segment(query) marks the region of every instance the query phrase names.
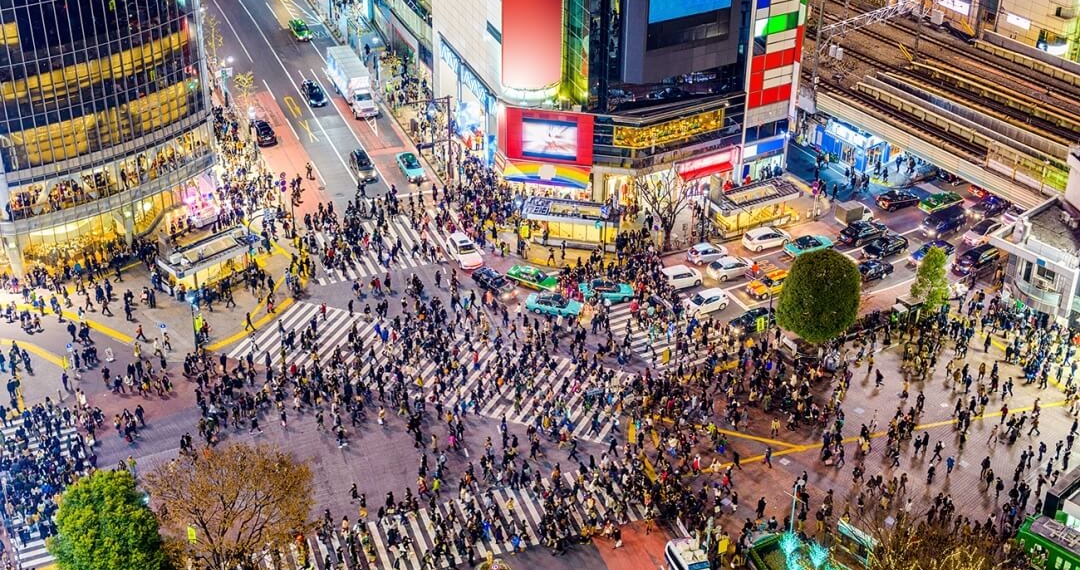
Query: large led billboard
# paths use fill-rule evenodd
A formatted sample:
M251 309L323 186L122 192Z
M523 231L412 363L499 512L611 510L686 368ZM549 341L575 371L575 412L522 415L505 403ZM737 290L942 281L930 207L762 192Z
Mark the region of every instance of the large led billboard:
M651 0L649 4L648 23L653 24L693 16L731 7L731 0Z
M505 133L501 145L508 159L526 159L545 162L573 164L591 166L593 157L592 146L594 116L586 114L548 111L510 107L506 107L500 128L501 133Z
M538 90L558 83L562 76L563 0L502 0L502 84L507 87L524 90Z

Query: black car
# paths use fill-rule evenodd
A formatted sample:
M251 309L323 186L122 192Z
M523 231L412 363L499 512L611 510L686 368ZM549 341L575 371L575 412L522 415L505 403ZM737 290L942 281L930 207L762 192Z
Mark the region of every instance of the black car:
M840 232L839 241L847 245L856 246L883 236L888 229L886 225L880 222L873 220L858 220L850 224Z
M364 149L356 148L350 154L350 165L361 181L368 182L373 181L377 179L377 173L373 163Z
M868 282L883 279L894 272L894 268L892 264L878 259L873 259L859 263L858 268L864 282Z
M765 307L757 307L747 311L729 322L729 327L737 334L748 334L757 332L761 332L759 325L763 323L766 327L775 323L775 316L772 309ZM758 321L764 317L765 321Z
M878 238L868 244L863 250L863 257L870 259L883 259L903 252L907 250L909 245L908 239L901 235L895 234L889 234Z
M325 92L319 84L312 80L305 80L302 85L302 91L307 100L308 104L312 107L321 107L327 105L328 99Z
M278 140L276 134L270 124L264 120L256 120L253 124L257 140L257 145L261 147L272 146L278 143Z
M486 291L491 291L497 296L501 298L505 298L509 296L515 288L515 284L497 271L489 267L482 267L472 272L472 277L479 287Z
M917 205L921 200L919 196L912 192L902 189L894 189L881 194L876 199L877 205L882 209L890 212Z
M977 274L993 266L998 260L1000 256L1000 250L992 245L985 244L969 250L960 255L953 267L953 272L959 275L969 275L973 272Z
M1003 213L1011 207L1012 203L1009 201L994 195L988 194L966 212L969 216L977 220L995 217Z

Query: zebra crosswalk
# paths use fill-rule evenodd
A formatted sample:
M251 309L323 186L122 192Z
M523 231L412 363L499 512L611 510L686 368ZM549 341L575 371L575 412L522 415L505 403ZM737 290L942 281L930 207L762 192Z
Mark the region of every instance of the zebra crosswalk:
M336 528L321 537L314 535L304 538L304 554L296 544L264 556L263 567L272 570L312 567L322 570L358 569L381 570L418 570L450 567L446 556L430 560L431 565L425 566L424 555L435 548L437 521L453 518L459 521L467 520L472 512L490 513L489 506L498 506L499 518L492 517L475 546L476 561L483 560L487 555L504 556L512 553L511 527L522 533L522 545L527 548L542 544L541 522L545 514L542 500L529 489L494 486L474 497L458 498L436 503L434 512L429 506L412 513L396 513L379 520L358 521L347 531ZM643 519L646 509L637 501L627 501L620 484L611 481L612 497L601 485L586 478L586 483L575 486L575 474L563 472L563 488L571 490L572 495L567 502L569 517L577 528L585 526L593 516L625 523ZM450 555L456 568L469 559L450 545ZM554 486L549 476L541 479L544 491L552 491ZM622 500L625 510L615 507Z
M10 524L9 534L19 568L30 570L50 567L56 560L46 549L45 540L39 524L32 524L16 512L9 520ZM68 449L72 441L80 437L75 426L65 426L60 429L59 442L62 457L69 457ZM12 442L16 437L16 432L23 423L23 419L19 418L9 422L7 426L0 429L4 442ZM41 444L37 438L31 437L27 443L26 451L20 450L19 455L29 454L35 457L41 449ZM9 492L7 488L10 474L5 472L0 475L5 495Z
M580 439L603 442L618 428L621 395L633 378L630 373L601 367L589 370L564 357L551 356L551 365L535 373L522 372L521 384L506 382L501 388L495 374L501 353L494 343L477 341L470 346L459 340L458 366L467 368L465 375L450 375L452 385L437 387L435 379L441 377L440 364L426 357L417 357L412 364L423 385L410 387L430 397L441 387L441 401L446 407L465 406L471 412L493 418L546 428L566 426L570 433ZM324 318L322 306L306 302L298 302L285 309L274 324L252 333L248 338L237 343L226 355L234 360L246 359L250 353L253 362L264 364L268 354L271 366L278 367L282 364L310 367L315 361L330 362L337 350L339 359L347 365L359 358L368 366L376 362L388 345L379 335L386 325L368 321L359 314L350 316L347 310L326 306ZM313 325L316 335L304 340L303 330ZM481 388L485 395L482 401L474 402L471 396ZM353 349L358 347L362 354L356 354ZM375 353L376 361L368 358Z
M445 250L445 238L439 229L434 226L422 233L413 227L409 218L403 214L387 219L387 231L382 232L385 245L381 250L371 245L360 253L351 256L351 260L337 263L331 266L320 263L314 281L322 286L343 282L349 282L361 278L381 276L389 271L415 268L433 263L433 258L425 251L425 245L437 245ZM319 246L320 251L325 251L333 239L322 231L316 231L311 234ZM367 220L361 224L369 235L376 231L376 222ZM389 259L389 252L398 241L402 245L392 260Z
M630 311L630 304L624 303L611 307L609 314L609 323L617 343L621 342L629 326L631 334L631 350L654 368L663 369L681 362L691 366L700 364L708 360L710 354L704 353L687 357L680 357L681 351L677 349L680 341L687 341L687 322L667 322L659 321L652 325L639 323ZM666 361L664 354L668 354Z

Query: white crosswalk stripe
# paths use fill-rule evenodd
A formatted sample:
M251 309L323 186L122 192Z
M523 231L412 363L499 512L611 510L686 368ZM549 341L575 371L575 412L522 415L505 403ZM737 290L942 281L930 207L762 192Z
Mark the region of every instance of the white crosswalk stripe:
M445 239L441 230L432 226L425 237L413 227L408 217L401 215L387 220L388 229L383 236L384 247L381 255L374 246L370 246L358 255L353 255L351 263L346 261L343 267L327 267L319 262L314 281L320 285L328 285L341 282L350 282L360 278L382 276L388 271L415 268L433 263L423 252L422 245L426 237L428 242L438 245L445 251ZM330 241L325 232L315 231L313 235L321 250L325 250ZM402 247L392 262L387 263L388 252L399 239ZM376 230L376 222L366 221L361 224L369 234Z
M646 362L655 368L664 368L675 365L680 361L676 351L677 340L681 337L685 337L687 326L685 322L670 324L665 327L658 324L654 327L643 325L634 318L630 310L630 304L624 303L611 307L609 314L609 323L616 342L622 343L628 324L631 328L631 350L636 353ZM696 365L708 360L709 354L701 354L682 360L688 365ZM670 350L670 360L665 363L662 358L665 350Z
M370 535L370 541L375 554L374 562L368 562L358 537L355 541L358 558L355 565L349 552L348 541L336 528L325 544L312 535L308 540L309 552L313 552L315 568L327 570L327 557L335 569L337 564L349 569L365 567L376 570L392 570L395 566L395 560L400 558L397 567L401 570L422 570L424 554L435 547L435 513L424 507L416 513L391 515L380 521L366 521L363 526ZM502 540L497 540L494 525L475 545L475 561L480 562L490 552L497 556L508 556L513 550L509 526L524 529L523 544L527 547L534 547L541 543L540 525L544 512L541 500L533 496L530 490L502 487L491 487L491 496L502 514L502 520L493 524L502 527ZM602 517L612 515L614 497L610 497L597 485L593 492L584 484L569 502L571 519L580 527L589 517L589 510L593 509ZM444 520L452 510L459 522L467 519L467 507L459 499L436 503L437 516ZM624 522L639 520L644 517L644 508L639 503L631 502L626 509ZM563 489L574 489L574 474L563 472ZM450 550L455 566L467 561L450 543ZM445 556L434 561L437 568L449 568ZM544 477L543 482L544 490L551 491L553 487L550 477ZM395 529L400 538L391 541L391 529ZM486 506L485 498L477 497L480 506ZM618 484L612 483L617 495L621 493ZM406 539L410 546L402 548Z
M365 355L372 342L376 342L376 321L367 322L360 313L350 317L347 310L327 306L323 318L321 307L312 303L298 302L287 308L273 324L254 332L245 340L238 342L226 356L235 359L245 359L250 352L254 361L262 364L265 359L265 354L269 353L274 366L281 366L283 350L289 366L295 363L298 367L313 364L315 353L321 363L329 361L336 348L347 344L350 331L355 324L358 337L362 339ZM315 350L304 350L300 332L308 327L313 321L316 325L317 336L314 342ZM344 361L349 362L358 356L349 349L342 349ZM295 331L295 338L292 347L284 347L289 331ZM377 350L381 350L382 343L380 338Z
M55 559L46 549L45 540L37 528L30 529L28 534L23 531L27 529L26 521L17 514L10 520L13 532L11 537L19 567L29 570L46 567L54 563ZM65 457L69 456L68 448L73 440L80 437L75 427L62 427L59 436L61 450L61 455ZM8 426L1 429L4 441L11 441L15 439L17 430L24 422L19 418L9 422ZM35 455L41 447L38 438L31 436L28 443L27 452ZM0 474L6 487L8 474Z

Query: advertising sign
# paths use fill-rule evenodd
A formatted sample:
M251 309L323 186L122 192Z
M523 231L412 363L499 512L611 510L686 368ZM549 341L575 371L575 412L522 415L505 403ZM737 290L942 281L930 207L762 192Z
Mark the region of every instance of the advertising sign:
M594 117L588 114L527 109L512 107L507 107L501 117L503 124L500 129L500 134L505 133L503 145L508 159L527 159L536 161L591 166L593 157L592 148Z

